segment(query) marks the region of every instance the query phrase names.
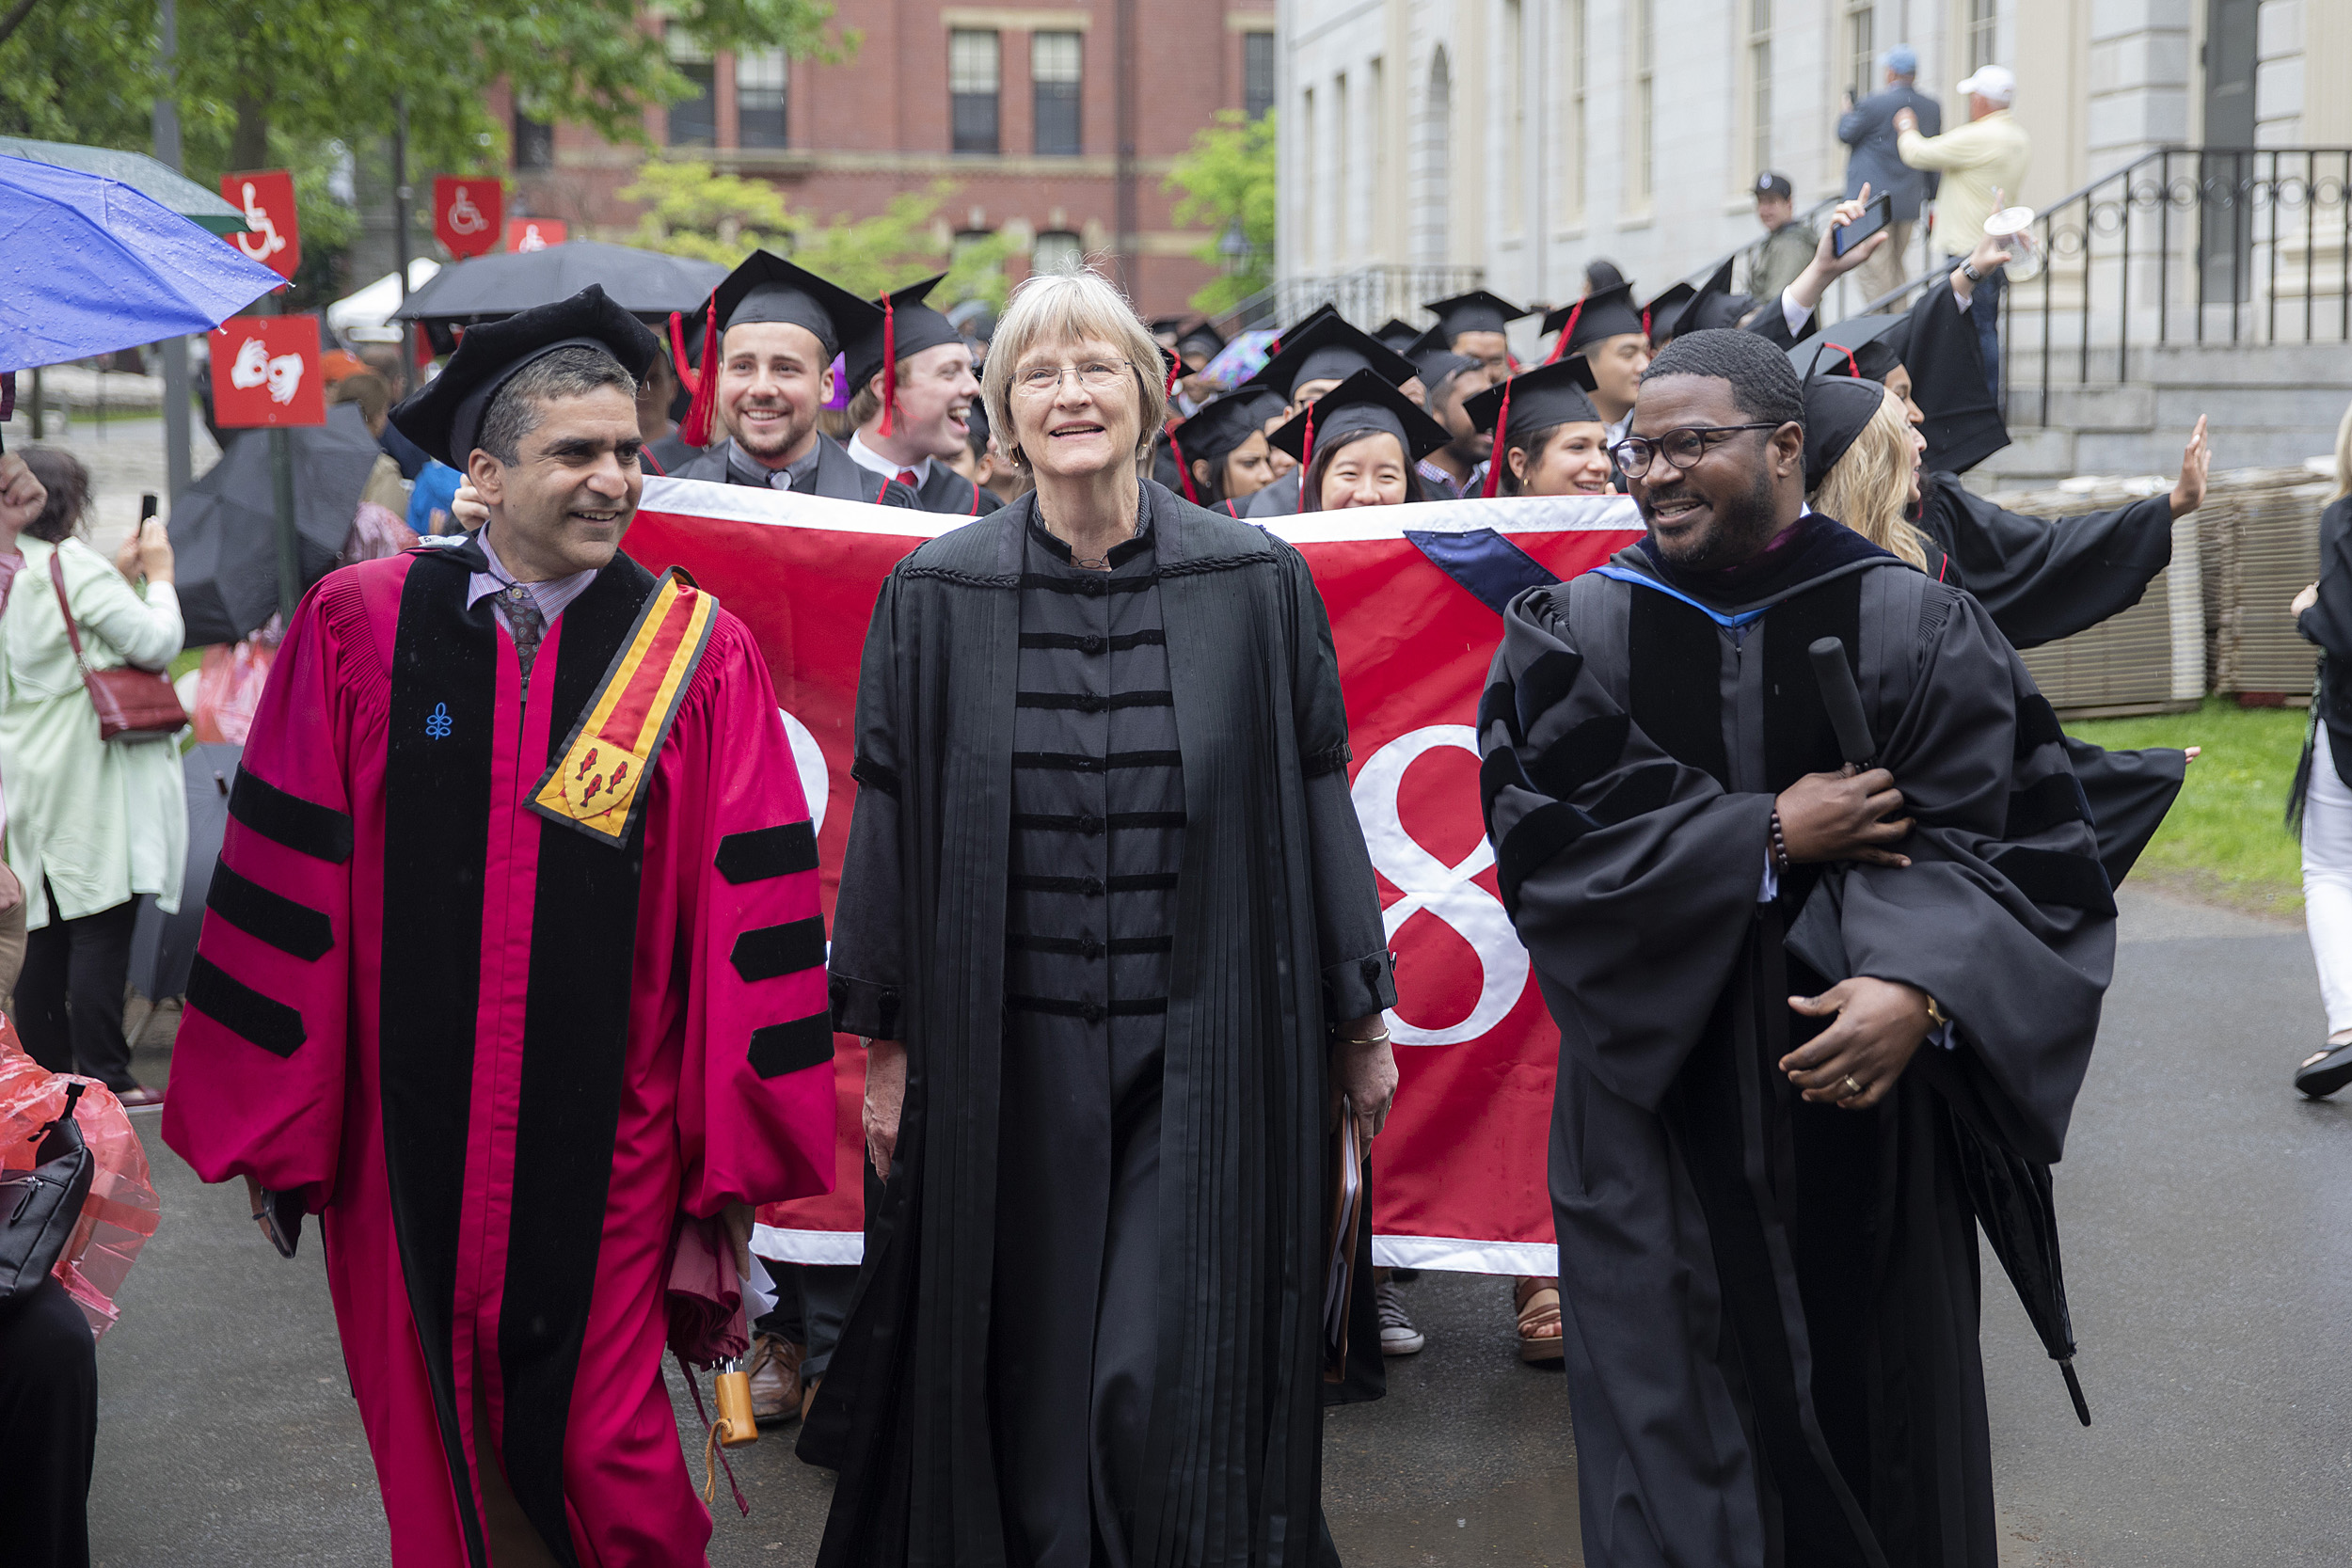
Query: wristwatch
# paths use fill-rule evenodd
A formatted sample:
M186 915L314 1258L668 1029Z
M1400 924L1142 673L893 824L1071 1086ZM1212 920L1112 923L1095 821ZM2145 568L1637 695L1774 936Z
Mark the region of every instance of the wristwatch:
M1977 271L1970 261L1963 260L1960 268L1961 272L1973 283L1983 281L1983 275Z

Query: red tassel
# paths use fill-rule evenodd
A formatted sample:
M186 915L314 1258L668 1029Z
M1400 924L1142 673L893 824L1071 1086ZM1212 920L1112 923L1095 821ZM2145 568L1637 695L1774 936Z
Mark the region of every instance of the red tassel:
M1642 325L1644 336L1646 338L1650 336L1652 328L1652 312L1650 309L1645 308L1642 313Z
M890 296L885 293L882 300L884 309L883 342L883 375L885 383L879 434L886 437L892 435L895 402L896 370L895 339L895 309Z
M1194 480L1189 471L1189 465L1175 436L1172 433L1169 436L1171 451L1175 458L1184 496L1187 501L1196 506L1200 504Z
M715 293L706 310L704 352L696 376L691 404L678 432L681 439L697 450L710 444L723 355L715 317ZM679 368L681 376L688 372L682 359Z
M1566 351L1584 302L1580 299L1573 307L1544 363L1548 365L1560 359Z
M1319 486L1314 487L1314 493L1310 494L1314 439L1312 404L1305 411L1306 422L1299 466L1300 477L1300 512L1320 511Z
M673 311L669 318L669 331L674 365L680 383L691 397L699 391L699 374L691 367L685 342L682 312Z
M1180 359L1168 364L1165 380L1165 395L1172 399L1175 395L1178 384L1181 378L1182 361Z
M1314 422L1312 411L1313 404L1310 404L1306 410L1306 420L1300 462L1302 471L1311 465L1314 443Z
M1844 355L1848 361L1851 375L1857 379L1862 379L1853 351L1835 342L1830 342L1825 345Z
M1512 384L1506 381L1500 406L1482 494L1484 499L1492 499L1497 495L1500 474L1506 459L1504 445L1507 434L1508 412L1512 392Z

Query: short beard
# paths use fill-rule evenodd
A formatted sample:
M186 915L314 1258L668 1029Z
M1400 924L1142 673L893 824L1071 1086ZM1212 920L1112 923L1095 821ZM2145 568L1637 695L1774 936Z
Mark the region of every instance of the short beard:
M1688 555L1677 556L1662 540L1657 544L1661 558L1680 572L1711 573L1744 564L1757 554L1779 531L1772 478L1768 469L1759 466L1751 488L1728 506L1718 506L1713 529L1692 542Z
M797 449L817 426L813 409L804 420L789 420L780 427L782 435L758 437L757 442L730 426L729 435L745 453L756 459L771 460L780 458Z

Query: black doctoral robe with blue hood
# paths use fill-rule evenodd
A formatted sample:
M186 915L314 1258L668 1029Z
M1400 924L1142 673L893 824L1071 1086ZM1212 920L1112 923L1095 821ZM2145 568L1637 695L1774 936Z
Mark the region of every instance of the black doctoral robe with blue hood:
M1482 784L1502 892L1563 1036L1549 1173L1562 1256L1566 1366L1578 1450L1584 1559L1590 1564L1993 1568L1997 1557L1979 1346L1978 1246L1965 1181L1973 1149L2055 1162L2086 1067L2113 957L2113 903L2054 715L1981 608L1817 515L1748 567L1703 580L1677 578L1643 544L1572 583L1528 590L1513 601L1481 714ZM1841 763L1806 650L1825 635L1845 642L1880 753L1916 818L1905 866L1795 866L1764 897L1770 818L1781 788ZM1824 1026L1786 1005L1851 974L1906 982L1937 999L1957 1022L1922 1047L1885 1101L1861 1114L1803 1101L1775 1063Z

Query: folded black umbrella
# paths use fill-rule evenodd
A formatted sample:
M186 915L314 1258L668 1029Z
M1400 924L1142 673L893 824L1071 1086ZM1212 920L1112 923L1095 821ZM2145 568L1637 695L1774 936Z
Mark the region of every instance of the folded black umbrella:
M212 877L223 842L230 796L243 747L228 743L198 743L185 752L183 762L188 825L187 855L179 911L168 916L161 912L151 897L140 899L132 942L130 984L152 1004L185 994L205 911Z
M267 621L279 608L275 498L266 431L251 430L234 436L219 462L173 505L167 528L176 555L177 587L190 646L238 641ZM363 489L380 449L356 403L330 407L326 425L291 429L300 584L305 588L332 568L349 535Z
M490 254L451 264L415 292L393 312L393 320L415 320L429 326L469 325L502 319L524 309L569 298L595 283L626 310L644 318L665 320L672 311L697 312L729 270L717 263L598 242L572 242L534 251Z

